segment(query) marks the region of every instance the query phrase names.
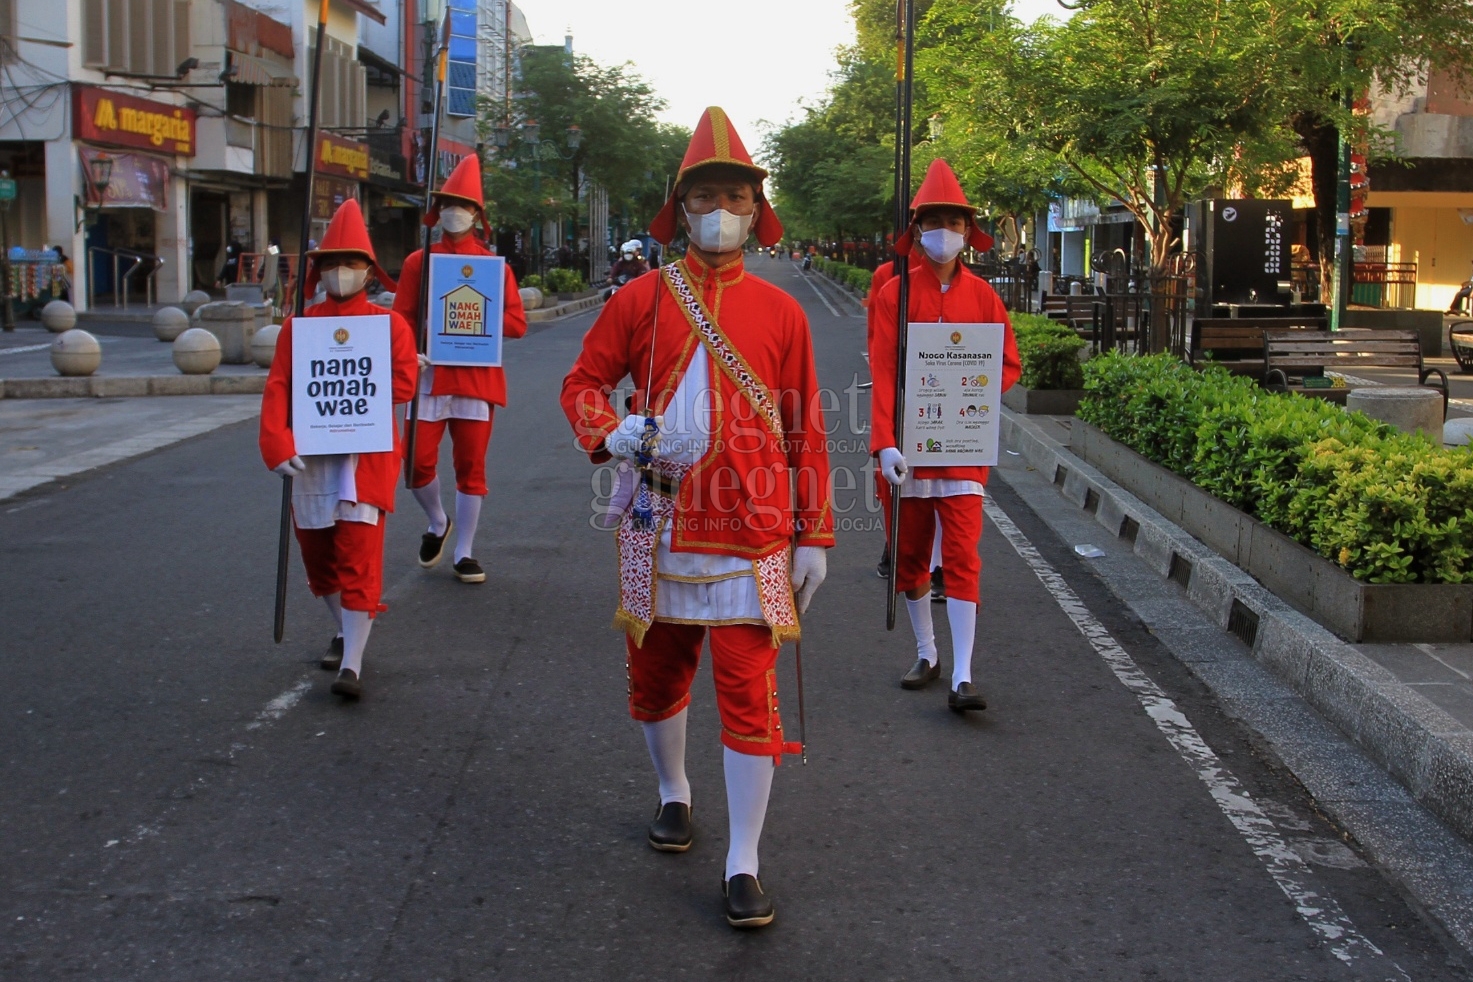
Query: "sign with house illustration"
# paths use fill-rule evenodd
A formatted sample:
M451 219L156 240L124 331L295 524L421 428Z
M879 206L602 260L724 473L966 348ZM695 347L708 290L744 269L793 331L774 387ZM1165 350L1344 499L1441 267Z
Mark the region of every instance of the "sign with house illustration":
M501 366L502 356L505 261L502 257L431 254L429 274L428 337L428 356L434 365Z

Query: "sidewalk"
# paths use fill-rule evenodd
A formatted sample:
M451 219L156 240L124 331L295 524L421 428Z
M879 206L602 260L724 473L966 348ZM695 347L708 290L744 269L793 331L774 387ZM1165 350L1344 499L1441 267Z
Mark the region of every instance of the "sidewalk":
M39 326L19 325L14 333L0 334L0 398L11 399L184 395L229 395L260 394L267 371L253 364L239 365L222 364L209 376L186 376L173 364L172 345L155 340L149 327L147 336L138 336L137 325L119 326L115 334L106 324L82 328L95 335L102 349L102 365L92 376L68 379L57 374L50 361L50 345L57 336Z

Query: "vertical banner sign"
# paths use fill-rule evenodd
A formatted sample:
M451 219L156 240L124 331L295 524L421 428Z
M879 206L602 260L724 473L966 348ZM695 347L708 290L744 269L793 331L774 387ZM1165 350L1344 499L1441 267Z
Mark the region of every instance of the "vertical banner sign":
M393 451L394 447L394 422L392 403L391 327L389 315L295 318L292 325L292 428L299 456Z
M505 262L502 257L430 254L428 313L427 322L429 337L427 353L433 365L502 366L502 356Z
M901 450L910 466L994 466L998 460L1001 394L1005 327L999 324L912 323L908 326L904 431Z

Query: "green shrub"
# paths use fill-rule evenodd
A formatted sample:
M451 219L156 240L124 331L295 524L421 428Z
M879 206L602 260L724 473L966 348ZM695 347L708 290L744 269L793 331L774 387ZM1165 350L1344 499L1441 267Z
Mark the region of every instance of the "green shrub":
M1069 327L1039 316L1025 313L1010 314L1022 366L1020 384L1031 389L1079 389L1083 387L1083 375L1079 354L1087 344Z
M587 289L587 285L581 273L577 270L562 268L554 268L547 271L545 278L547 289L556 293L574 293L583 291Z
M526 288L535 288L541 290L544 283L543 279L539 274L529 274L521 279L519 283L519 287Z
M1367 583L1453 583L1473 581L1473 448L1446 449L1320 399L1264 392L1251 380L1214 368L1198 373L1171 356L1131 357L1114 352L1093 359L1084 367L1086 396L1078 415L1110 436L1310 547Z

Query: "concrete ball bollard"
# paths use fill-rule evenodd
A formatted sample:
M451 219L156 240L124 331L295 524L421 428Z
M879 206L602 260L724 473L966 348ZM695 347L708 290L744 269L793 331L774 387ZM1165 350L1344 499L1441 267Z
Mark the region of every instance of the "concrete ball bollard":
M1346 396L1346 411L1359 411L1372 418L1389 424L1405 433L1421 432L1436 445L1441 445L1443 440L1443 397L1439 390L1423 386L1411 387L1377 386L1357 387Z
M171 306L161 308L155 313L152 319L153 330L156 338L162 342L172 342L190 326L190 314L180 307Z
M1448 419L1443 425L1443 446L1462 446L1473 443L1473 418L1464 417Z
M213 333L202 328L190 328L182 333L173 343L173 361L183 374L196 375L211 374L221 363L222 352L220 343Z
M60 334L74 328L77 322L77 316L74 308L67 301L59 300L53 300L45 305L41 312L41 319L43 324L49 332Z
M264 368L270 368L275 355L277 340L281 329L280 325L272 324L260 329L254 334L250 346L251 357L257 366Z
M519 289L519 292L524 308L530 310L541 308L544 298L542 291L536 288L527 287Z
M197 309L204 304L211 302L213 298L208 292L201 290L194 290L187 292L178 306L188 315L192 316Z
M85 330L73 329L60 334L51 344L50 359L55 370L62 376L91 376L100 366L103 355L98 339Z

